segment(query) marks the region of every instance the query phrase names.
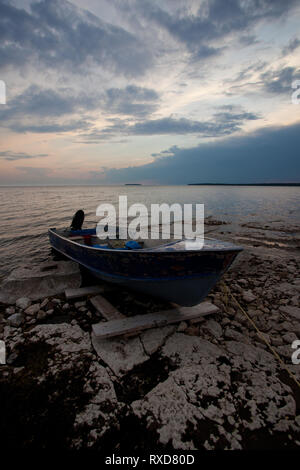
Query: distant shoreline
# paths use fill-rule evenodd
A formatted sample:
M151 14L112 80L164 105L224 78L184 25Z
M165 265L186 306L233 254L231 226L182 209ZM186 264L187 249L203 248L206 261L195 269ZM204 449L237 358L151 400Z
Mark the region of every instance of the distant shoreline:
M0 184L0 188L52 188L59 187L57 188L76 187L110 187L133 186L140 186L144 188L151 187L158 187L193 186L233 186L242 187L246 186L263 187L300 187L300 183L193 183L171 184L151 184L127 183L123 184L122 183L118 184L57 184L31 184L21 185L23 184L6 185Z
M257 186L282 187L299 187L300 183L235 183L237 184L231 183L189 183L186 185L191 186Z

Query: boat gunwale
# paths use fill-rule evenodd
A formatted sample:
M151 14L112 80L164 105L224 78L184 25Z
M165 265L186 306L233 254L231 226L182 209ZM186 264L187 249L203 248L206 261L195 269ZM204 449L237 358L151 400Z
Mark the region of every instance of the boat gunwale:
M55 228L49 228L47 233L52 233L53 235L77 246L82 247L85 249L91 249L96 251L94 252L101 252L114 253L114 252L127 254L131 252L138 253L146 253L169 254L167 255L178 253L178 254L187 253L198 253L225 252L239 252L243 251L243 247L231 244L231 247L211 248L212 249L186 250L186 249L170 251L164 250L161 251L150 248L145 248L125 250L117 248L112 249L110 248L101 248L87 245L83 245L74 240L71 239L58 233ZM171 244L163 244L159 247L169 246ZM188 240L187 239L183 239L178 241ZM211 240L215 240L216 239L207 238ZM175 240L174 244L178 242ZM224 242L227 243L231 242Z

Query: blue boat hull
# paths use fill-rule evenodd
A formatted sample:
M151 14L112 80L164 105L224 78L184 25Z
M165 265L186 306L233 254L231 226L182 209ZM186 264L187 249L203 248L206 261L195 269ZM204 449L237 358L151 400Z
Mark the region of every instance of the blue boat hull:
M211 251L179 251L113 250L97 249L77 243L56 233L55 230L49 229L50 244L53 248L72 260L77 262L93 273L99 279L110 282L185 306L192 306L202 301L231 264L240 250L238 249Z

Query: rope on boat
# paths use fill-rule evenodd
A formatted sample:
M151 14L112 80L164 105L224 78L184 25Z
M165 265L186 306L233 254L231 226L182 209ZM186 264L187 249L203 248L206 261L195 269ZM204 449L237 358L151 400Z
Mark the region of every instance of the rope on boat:
M275 357L279 362L282 368L288 373L290 377L296 384L300 389L300 382L299 382L294 374L289 368L283 361L277 352L272 346L259 329L256 324L247 313L232 293L230 289L225 283L224 280L221 284L224 288L228 295L236 304L240 310L246 317L251 324L255 329L257 332L259 336L264 342ZM226 307L228 306L228 297L225 301Z

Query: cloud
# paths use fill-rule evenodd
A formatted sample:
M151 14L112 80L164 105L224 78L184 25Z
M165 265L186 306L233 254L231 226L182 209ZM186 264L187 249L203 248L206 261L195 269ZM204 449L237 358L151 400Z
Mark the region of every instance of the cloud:
M231 183L280 182L300 182L300 163L299 158L300 136L300 122L298 124L281 128L265 128L252 134L240 137L233 136L224 140L206 143L190 148L182 148L174 147L167 150L169 155L162 158L157 158L151 163L142 166L119 169L110 169L105 171L106 181L110 183L122 183L127 181L138 182L148 180L163 184L210 183Z
M135 76L143 74L151 65L153 59L151 51L144 43L129 32L120 27L109 24L88 12L77 8L66 0L42 0L32 3L28 11L2 1L0 5L0 63L2 67L10 65L19 67L34 63L50 68L63 66L65 68L69 68L72 73L86 73L88 67L92 64L100 65L125 76Z
M173 14L159 6L158 2L146 0L136 0L135 5L141 15L152 21L161 28L165 29L170 35L186 46L186 47L192 54L194 58L204 59L212 55L219 54L222 50L217 46L213 46L209 43L223 39L234 33L242 33L242 41L252 43L255 39L248 34L246 34L249 27L263 20L272 20L286 15L289 10L297 5L297 0L287 0L283 3L282 0L232 0L228 1L220 0L208 0L201 3L197 12L191 11L192 4L188 4L185 8L177 9Z
M195 134L207 137L220 135L229 133L238 128L235 124L223 122L222 124L219 122L204 122L192 120L185 118L176 119L170 117L137 123L128 129L131 134L138 135L167 135L173 134L177 135L190 134Z
M133 85L129 85L123 89L117 88L111 88L106 90L104 98L104 107L109 114L119 114L130 115L138 117L143 117L152 113L157 109L159 97L158 93L155 90Z
M259 43L258 39L253 35L249 34L247 35L243 35L239 38L239 42L244 46L251 46Z
M67 122L62 123L54 122L46 122L41 124L21 123L14 123L9 126L10 129L17 133L62 133L86 130L90 128L90 123L84 120L72 120Z
M90 111L95 109L98 103L94 96L89 96L84 93L80 94L76 94L72 89L60 87L56 90L48 88L44 89L35 85L31 85L22 92L7 102L6 106L0 109L0 118L1 126L7 128L17 133L61 133L82 130L87 130L90 126L89 121L85 118L76 119L76 114L84 115L85 111Z
M227 82L232 83L240 83L245 80L249 82L255 73L260 72L262 72L268 66L267 62L257 61L259 62L257 62L246 67L241 70L240 71L237 75L237 76L228 80L227 81Z
M295 39L291 39L287 45L282 49L282 55L285 56L291 53L300 46L300 40L297 38L293 38Z
M76 94L72 89L59 87L55 90L48 88L44 89L36 85L31 85L22 92L9 101L5 107L0 110L0 120L8 120L12 118L21 117L25 115L41 118L48 117L58 117L78 112L94 109L99 105L99 97L95 99L95 97L84 93Z
M276 69L268 68L268 64L265 62L257 63L249 66L240 71L237 76L224 82L225 83L234 83L226 92L227 95L231 95L242 90L245 92L260 93L265 92L278 95L292 93L292 82L300 78L300 69L291 66L287 66Z
M0 154L0 159L3 159L9 161L15 161L25 159L30 159L46 157L49 155L47 154L29 154L22 152L18 152L20 153L10 151L6 150L8 151L1 151Z
M243 123L248 120L255 120L260 118L253 113L243 112L224 112L215 113L213 117L210 121L200 121L183 118L178 118L170 117L140 121L133 124L129 120L115 119L111 120L112 124L101 131L95 130L87 134L80 135L87 143L107 140L116 135L146 136L159 135L180 135L195 134L202 137L218 137L223 135L227 135L240 130Z
M9 101L6 106L0 109L0 121L4 127L9 128L15 132L31 132L35 133L66 132L81 130L86 130L91 127L90 123L96 119L100 112L111 115L115 114L133 116L137 118L145 117L153 113L158 108L159 94L152 89L131 85L124 88L110 88L103 92L96 92L88 95L84 92L79 93L69 88L44 89L33 84ZM81 119L74 119L75 115L85 116ZM71 121L69 115L74 116Z
M292 84L296 79L300 79L300 70L298 70L294 67L286 67L281 69L268 71L261 74L260 78L262 82L264 88L267 92L275 94L291 93L292 89Z

